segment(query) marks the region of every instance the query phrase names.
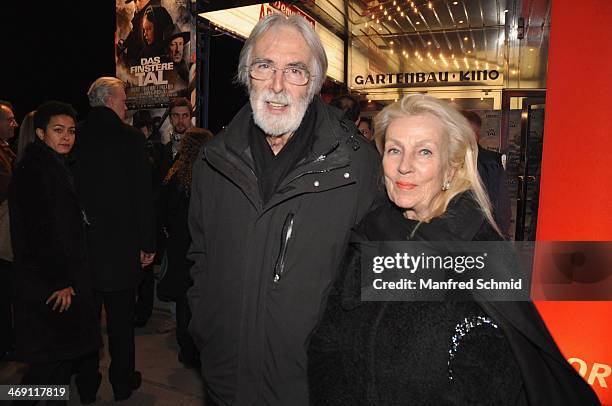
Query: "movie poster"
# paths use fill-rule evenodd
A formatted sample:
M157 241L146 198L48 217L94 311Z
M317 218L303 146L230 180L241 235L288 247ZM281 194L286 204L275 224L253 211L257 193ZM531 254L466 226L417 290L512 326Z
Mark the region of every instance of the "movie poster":
M189 0L116 0L116 75L126 83L127 107L132 110L166 107L171 99L180 96L192 99L192 93L195 87L195 60L196 50L195 19L189 11L190 4Z

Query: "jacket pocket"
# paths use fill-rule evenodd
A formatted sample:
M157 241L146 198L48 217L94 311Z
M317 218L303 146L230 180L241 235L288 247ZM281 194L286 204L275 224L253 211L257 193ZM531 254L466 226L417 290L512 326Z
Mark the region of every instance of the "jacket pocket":
M293 213L289 213L284 221L281 238L281 243L279 253L274 267L273 280L274 283L278 283L280 280L284 272L287 250L290 241L293 235L294 215Z

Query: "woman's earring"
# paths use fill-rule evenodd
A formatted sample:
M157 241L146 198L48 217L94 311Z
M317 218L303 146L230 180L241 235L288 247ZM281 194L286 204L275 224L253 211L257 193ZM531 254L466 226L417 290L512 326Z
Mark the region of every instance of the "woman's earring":
M445 191L449 190L451 186L451 185L450 181L446 180L448 181L445 181L442 187L442 190Z

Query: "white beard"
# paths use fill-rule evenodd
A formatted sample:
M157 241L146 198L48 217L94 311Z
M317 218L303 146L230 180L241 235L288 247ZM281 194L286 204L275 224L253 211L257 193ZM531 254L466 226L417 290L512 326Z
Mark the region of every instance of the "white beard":
M296 102L284 91L277 94L269 90L264 90L258 91L252 90L249 97L253 113L254 123L268 136L276 137L296 131L300 125L309 103L308 93ZM281 115L269 114L266 111L266 102L285 104L290 108L287 112Z

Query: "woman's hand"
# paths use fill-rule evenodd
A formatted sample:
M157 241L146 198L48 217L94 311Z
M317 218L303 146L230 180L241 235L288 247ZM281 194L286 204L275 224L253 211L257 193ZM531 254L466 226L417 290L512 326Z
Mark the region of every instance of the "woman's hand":
M46 304L56 301L54 302L52 310L57 310L61 313L67 310L70 306L72 301L71 296L76 295L72 287L68 287L63 289L56 291L47 299Z

